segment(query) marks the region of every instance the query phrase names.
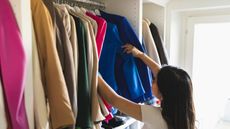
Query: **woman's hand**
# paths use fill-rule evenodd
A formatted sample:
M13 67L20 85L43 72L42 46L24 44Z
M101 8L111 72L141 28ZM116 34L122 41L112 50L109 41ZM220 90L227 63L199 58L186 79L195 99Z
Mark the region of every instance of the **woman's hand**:
M129 53L127 54L131 54L135 57L138 57L143 54L142 52L137 49L137 48L130 44L127 44L121 47L124 48L124 52Z
M160 65L158 64L148 56L142 52L140 51L136 48L130 44L127 44L121 47L124 48L124 52L128 53L130 54L131 52L133 56L138 58L142 60L151 70L154 74L155 75L157 75L160 69Z

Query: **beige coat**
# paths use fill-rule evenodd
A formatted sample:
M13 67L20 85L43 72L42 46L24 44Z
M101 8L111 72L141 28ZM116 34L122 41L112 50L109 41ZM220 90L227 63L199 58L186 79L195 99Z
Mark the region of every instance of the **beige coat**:
M62 18L64 25L65 28L70 42L72 47L73 56L74 70L75 85L74 89L75 88L76 93L75 95L76 99L76 103L77 105L77 95L78 73L77 75L78 71L78 50L77 39L76 26L74 21L72 17L72 16L69 15L68 10L64 7L63 9L63 6L58 6L56 5L57 8L59 8L60 13L62 16ZM74 113L76 119L77 113L77 106L76 104L75 106Z
M32 45L33 63L33 78L34 96L34 115L35 129L49 129L49 115L47 106L46 101L43 84L42 83L41 76L40 61L39 63L38 51L37 46L36 39L34 31L33 30L32 41Z
M69 40L71 44L73 56L73 63L74 69L73 67L74 72L75 86L74 84L75 94L75 100L76 105L72 106L75 108L73 109L75 118L76 118L77 114L77 86L78 76L77 78L78 74L77 75L78 71L78 50L77 39L77 35L75 23L73 19L69 14L68 10L63 6L60 6L56 5L57 9L59 10L59 14L61 15L65 29L66 29L66 32L68 36Z
M70 125L74 125L75 119L72 111L70 102L63 74L61 69L61 65L59 60L58 55L56 48L56 44L55 39L53 32L54 28L53 27L52 20L48 11L44 4L43 4L41 0L31 0L32 18L33 18L34 28L36 39L38 50L40 64L42 79L42 83L44 87L47 98L49 104L51 120L51 125L53 129L55 129L68 126Z
M73 51L74 63L75 69L76 85L76 92L77 94L77 90L78 86L77 88L78 80L78 64L79 56L78 49L77 34L75 22L72 16L70 16L70 22L71 26L70 30L70 34L69 37L70 35L70 40L72 45Z
M56 31L60 33L56 33L57 39L58 39L57 42L58 43L62 45L61 52L59 55L63 53L64 57L62 61L63 66L62 68L65 79L67 86L70 100L75 119L76 118L77 112L77 102L76 83L76 79L75 74L76 76L75 70L72 44L69 38L68 32L70 32L70 22L69 15L66 15L64 11L65 10L60 9L56 7L56 27ZM59 50L58 52L60 52Z
M154 61L160 65L161 65L161 64L158 52L153 38L148 24L144 19L142 22L142 33L146 49L147 53L147 55L151 57Z

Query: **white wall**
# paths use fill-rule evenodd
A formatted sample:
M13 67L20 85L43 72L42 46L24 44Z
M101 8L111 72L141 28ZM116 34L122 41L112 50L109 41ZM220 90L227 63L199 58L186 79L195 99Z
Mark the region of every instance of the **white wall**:
M179 64L183 64L180 61L180 56L183 50L182 44L181 46L180 44L181 40L180 35L182 32L182 28L181 24L182 22L180 16L181 15L175 12L171 12L170 15L172 19L169 26L167 26L171 28L169 30L166 34L166 47L168 51L169 55L170 63L171 65L175 65L177 66ZM167 41L169 42L171 43L167 43Z
M142 4L142 0L104 0L104 1L106 5L106 11L112 13L117 14L123 16L124 16L128 19L131 24L131 25L134 29L136 33L140 40L142 36Z
M229 7L230 5L230 0L172 0L168 3L167 7L174 10L189 10L204 9L211 8L209 9L214 8L220 8Z
M158 27L159 32L161 37L164 38L165 21L165 8L161 6L157 5L153 3L144 3L143 6L143 18L147 18Z

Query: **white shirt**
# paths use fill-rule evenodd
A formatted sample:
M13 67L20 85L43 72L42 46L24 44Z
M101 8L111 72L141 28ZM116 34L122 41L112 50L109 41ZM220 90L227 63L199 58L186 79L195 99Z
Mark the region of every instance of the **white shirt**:
M141 129L168 129L167 126L166 122L163 118L161 114L161 108L148 105L141 105L142 121L143 123L144 121L144 127Z
M146 48L147 55L154 60L154 61L160 65L161 64L159 56L155 42L152 36L151 31L148 24L144 19L142 22L142 33L144 41L145 42L143 42Z

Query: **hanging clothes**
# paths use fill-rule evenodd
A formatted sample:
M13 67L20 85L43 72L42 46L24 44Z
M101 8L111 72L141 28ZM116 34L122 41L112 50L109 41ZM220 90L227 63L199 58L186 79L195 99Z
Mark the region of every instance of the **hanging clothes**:
M102 48L104 41L106 31L107 25L106 21L102 18L95 15L89 12L86 12L86 15L90 17L96 21L98 26L98 29L96 35L97 50L97 54L100 59L100 57ZM111 106L102 98L104 104L109 111L111 110L112 106ZM113 118L113 116L110 112L107 116L106 114L106 121L108 121ZM103 105L102 106L103 108Z
M87 43L88 41L87 47L88 47L87 51L88 65L89 71L91 70L93 71L89 72L89 80L91 76L92 81L89 81L91 85L91 94L92 104L91 108L92 112L92 120L95 122L101 121L105 119L101 111L98 99L97 88L97 82L98 62L96 43L94 31L93 26L96 22L91 18L87 16L81 12L76 12L76 9L74 12L70 7L69 11L75 16L80 18L83 22L86 29L87 37ZM89 59L91 53L92 54L92 58L90 61Z
M33 77L34 95L34 115L35 129L48 129L50 128L49 121L49 112L47 108L46 98L45 97L44 88L42 82L40 65L39 59L37 46L35 34L34 29L32 29L33 31L32 39L32 43L33 65Z
M153 38L155 42L157 50L159 54L160 60L162 65L164 64L168 64L168 57L167 52L161 39L157 28L152 22L149 27Z
M65 20L69 20L68 17L63 15L63 10L59 9L60 8L55 8L56 16L56 27L55 25L56 32L56 40L57 44L61 44L62 48L61 48L57 50L59 50L61 49L63 51L59 53L59 51L58 51L59 57L63 52L63 59L60 58L61 64L63 64L62 68L63 74L65 78L66 86L67 84L68 93L72 108L74 115L75 119L76 118L77 112L77 99L76 86L76 82L74 65L73 50L70 40L67 33L67 23L69 27L70 25L70 21L66 21L65 23L66 23L64 27L64 22ZM73 125L75 125L74 123Z
M96 16L89 12L86 12L86 16L87 15L92 18L96 21L98 26L98 30L96 36L97 49L98 53L98 57L100 58L100 56L104 40L107 26L107 24L105 20L103 18Z
M34 27L39 54L39 58L42 77L42 83L44 86L45 91L49 104L50 113L51 119L51 125L53 129L74 125L75 119L72 111L70 102L64 77L62 73L61 66L58 56L55 39L54 30L51 17L47 9L41 0L32 0L31 3L32 15L34 26Z
M1 113L0 118L0 128L3 129L7 129L7 125L8 127L6 117L5 103L4 99L3 88L1 80L1 75L0 77L0 115Z
M56 0L42 0L43 3L49 12L49 14L52 20L53 26L55 26L56 22L56 14L54 6L54 1ZM54 27L54 29L53 32L55 29Z
M30 42L26 41L24 44L30 43L25 50L27 59L26 68L25 79L26 77L25 82L25 91L24 95L25 99L25 105L29 127L29 129L34 129L35 125L34 124L34 94L33 75L33 69L32 48L32 44L30 40ZM29 50L28 48L29 46Z
M99 71L104 80L112 87L115 92L119 93L117 84L115 76L115 63L116 55L120 52L122 52L121 47L120 47L122 43L118 34L118 31L116 25L112 24L113 23L108 23L107 26L106 36L105 39L102 51L101 56L99 63Z
M104 103L101 97L99 95L98 98L101 110L102 114L106 117L106 121L108 117L108 121L109 120L113 118L113 115L111 114L106 106L107 103Z
M142 22L142 33L144 41L145 46L146 48L146 52L148 56L154 60L157 64L161 65L160 59L158 53L156 46L154 41L150 30L148 24L144 19Z
M89 29L89 25L91 22L95 22L94 20L90 19L89 18L84 16L82 12L76 12L76 10L75 10L71 7L69 7L69 11L71 11L71 14L80 18L84 21L84 25L87 30L86 29L87 42L89 42L85 45L87 45L87 58L88 66L87 64L88 68L89 84L90 87L92 84L93 72L94 64L93 62L94 56L92 52L93 52L93 48L92 44L93 40L96 40L91 38L93 37L90 36L90 31L87 29Z
M73 18L69 13L67 9L66 10L65 6L61 6L57 4L56 3L56 7L60 9L58 10L61 10L62 20L63 18L63 23L67 33L69 39L72 47L74 62L75 75L76 81L79 79L77 79L78 61L78 49L77 42L76 27L75 22ZM76 89L77 91L77 87L76 85Z
M73 16L75 23L77 27L78 46L79 48L79 69L78 76L81 81L78 81L78 90L77 97L82 99L78 99L78 109L77 120L77 124L76 126L84 129L85 128L91 128L92 126L91 117L90 96L90 88L88 79L89 79L88 75L87 60L87 35L85 27L84 29L84 24L81 20L80 18Z
M149 70L147 66L139 59L135 58L135 59L130 55L124 54L122 55L126 57L124 58L129 58L129 60L125 59L122 60L122 57L117 57L116 56L117 60L115 71L123 69L126 75L124 77L123 73L117 72L115 72L116 79L118 85L137 91L135 92L130 94L131 98L128 99L135 101L133 102L144 102L148 100L153 98L152 94L151 85L151 75L149 74ZM126 18L121 16L116 15L107 13L103 11L100 11L102 17L108 22L110 22L116 25L118 29L119 35L123 44L130 43L140 50L140 51L144 52L144 48L142 46L130 24L128 22ZM129 82L125 83L124 81L121 81L126 77ZM135 62L136 68L134 67L128 67L134 64L132 63ZM128 69L132 70L134 72L130 73ZM126 92L122 94L127 94L127 92ZM125 89L124 91L129 91ZM137 72L134 71L138 70L137 71ZM137 87L138 89L134 90L136 89ZM134 85L130 85L131 84L132 84ZM129 86L124 86L127 85Z
M78 64L79 56L78 58L79 54L78 53L79 49L78 51L77 34L76 27L74 19L68 12L67 10L66 14L67 12L70 18L70 25L71 23L70 27L71 26L69 34L69 37L72 45L73 51L74 62L75 70L76 86L76 92L77 94L77 89L78 85L77 87L78 81Z
M25 82L24 84L25 74L25 61L26 63L25 54L23 47L21 35L13 12L8 0L2 0L0 6L0 29L1 27L0 36L0 68L2 80L3 89L5 97L6 103L6 107L8 108L10 117L10 121L12 125L13 128L18 129L28 129L28 122L26 114L24 96L24 90Z
M74 7L76 13L77 12L83 14L89 21L90 19L90 22L93 28L94 35L96 35L98 30L98 25L96 21L92 18L86 15L86 11L87 12L85 8L81 7L80 8L77 6Z
M32 35L30 27L31 24L30 5L24 8L20 8L20 3L28 3L29 5L29 2L24 2L24 0L9 0L9 4L10 3L16 19L17 23L19 27L20 32L22 32L21 35L26 58L25 71L25 77L24 75L25 81L24 96L25 106L28 123L30 129L34 129L34 101L33 78L32 73L33 75L32 62L32 54L31 33ZM22 17L21 12L23 12L26 11L28 12L23 13L23 15ZM28 26L23 26L26 24ZM27 19L27 21L24 20Z
M101 56L99 63L99 70L101 75L106 82L112 87L115 92L119 94L123 92L119 91L122 89L120 88L118 88L118 87L115 76L115 60L117 55L122 52L121 47L122 42L121 42L116 25L112 24L113 23L108 23L107 28L106 35L102 51ZM109 105L107 106L111 112L114 111L115 111L116 114L116 110L112 110L113 108ZM107 121L108 122L112 117L110 119L106 119ZM121 88L123 89L125 88Z

